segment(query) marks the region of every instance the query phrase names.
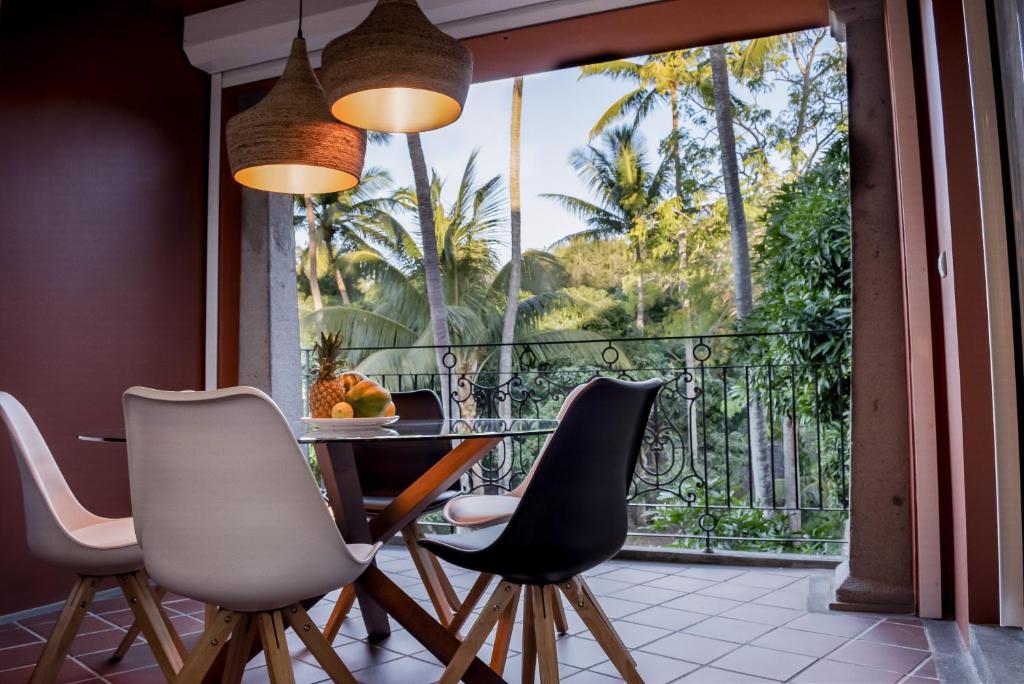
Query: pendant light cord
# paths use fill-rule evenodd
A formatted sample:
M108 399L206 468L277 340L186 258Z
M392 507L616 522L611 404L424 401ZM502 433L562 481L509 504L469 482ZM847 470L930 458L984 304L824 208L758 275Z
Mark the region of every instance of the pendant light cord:
M300 38L303 38L302 26L303 14L303 0L299 0L299 11L298 32L297 36Z

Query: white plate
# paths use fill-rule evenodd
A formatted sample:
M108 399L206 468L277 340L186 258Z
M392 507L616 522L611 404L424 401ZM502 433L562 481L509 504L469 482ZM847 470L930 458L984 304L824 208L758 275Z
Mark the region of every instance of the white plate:
M400 419L398 415L386 417L342 418L343 419L302 417L300 420L304 423L317 428L337 430L339 429L352 430L363 430L376 428L391 424Z

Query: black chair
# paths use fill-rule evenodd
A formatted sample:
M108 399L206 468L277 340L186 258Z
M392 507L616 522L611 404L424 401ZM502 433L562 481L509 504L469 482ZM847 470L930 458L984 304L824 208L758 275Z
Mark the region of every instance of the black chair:
M626 682L643 684L634 662L582 577L583 572L611 558L621 547L627 535L627 492L638 458L644 433L661 381L627 382L599 377L583 389L553 435L543 458L512 517L504 524L458 535L438 536L422 540L419 544L447 562L473 571L499 575L502 579L439 681L443 684L457 683L497 622L498 626L490 666L502 675L521 591L525 588L523 634L523 682L532 682L538 660L542 684L559 681L553 622L558 589L563 593Z
M388 506L392 500L452 450L451 440L439 439L396 443L354 443L352 447L364 497L364 507L368 515L374 515ZM402 529L402 535L433 606L441 623L447 627L461 604L460 600L436 557L416 543L423 536L417 521ZM445 416L438 396L430 389L391 394L397 413L403 420L440 420ZM326 636L335 633L354 601L354 592L348 588L338 602L325 630ZM461 492L457 481L427 508L426 513L442 509L446 503Z

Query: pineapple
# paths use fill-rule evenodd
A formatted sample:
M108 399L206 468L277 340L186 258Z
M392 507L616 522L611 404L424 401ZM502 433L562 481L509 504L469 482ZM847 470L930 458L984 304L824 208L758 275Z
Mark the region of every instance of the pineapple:
M332 414L332 408L345 399L345 386L343 381L338 377L341 365L338 359L342 349L342 338L340 333L327 333L321 332L320 339L313 345L317 360L316 377L309 390L309 404L312 417L317 418L330 418Z

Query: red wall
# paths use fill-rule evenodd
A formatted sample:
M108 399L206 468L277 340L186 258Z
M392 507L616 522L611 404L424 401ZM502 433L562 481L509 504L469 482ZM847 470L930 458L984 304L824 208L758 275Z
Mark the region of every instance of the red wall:
M129 512L124 450L120 447L80 443L74 437L79 430L122 424L120 394L134 383L163 388L201 387L208 77L190 66L181 50L182 9L175 2L40 2L36 0L3 0L0 4L0 389L16 395L34 416L82 503L102 515L119 516ZM71 576L39 564L27 554L17 469L6 439L0 441L0 614L65 598Z

